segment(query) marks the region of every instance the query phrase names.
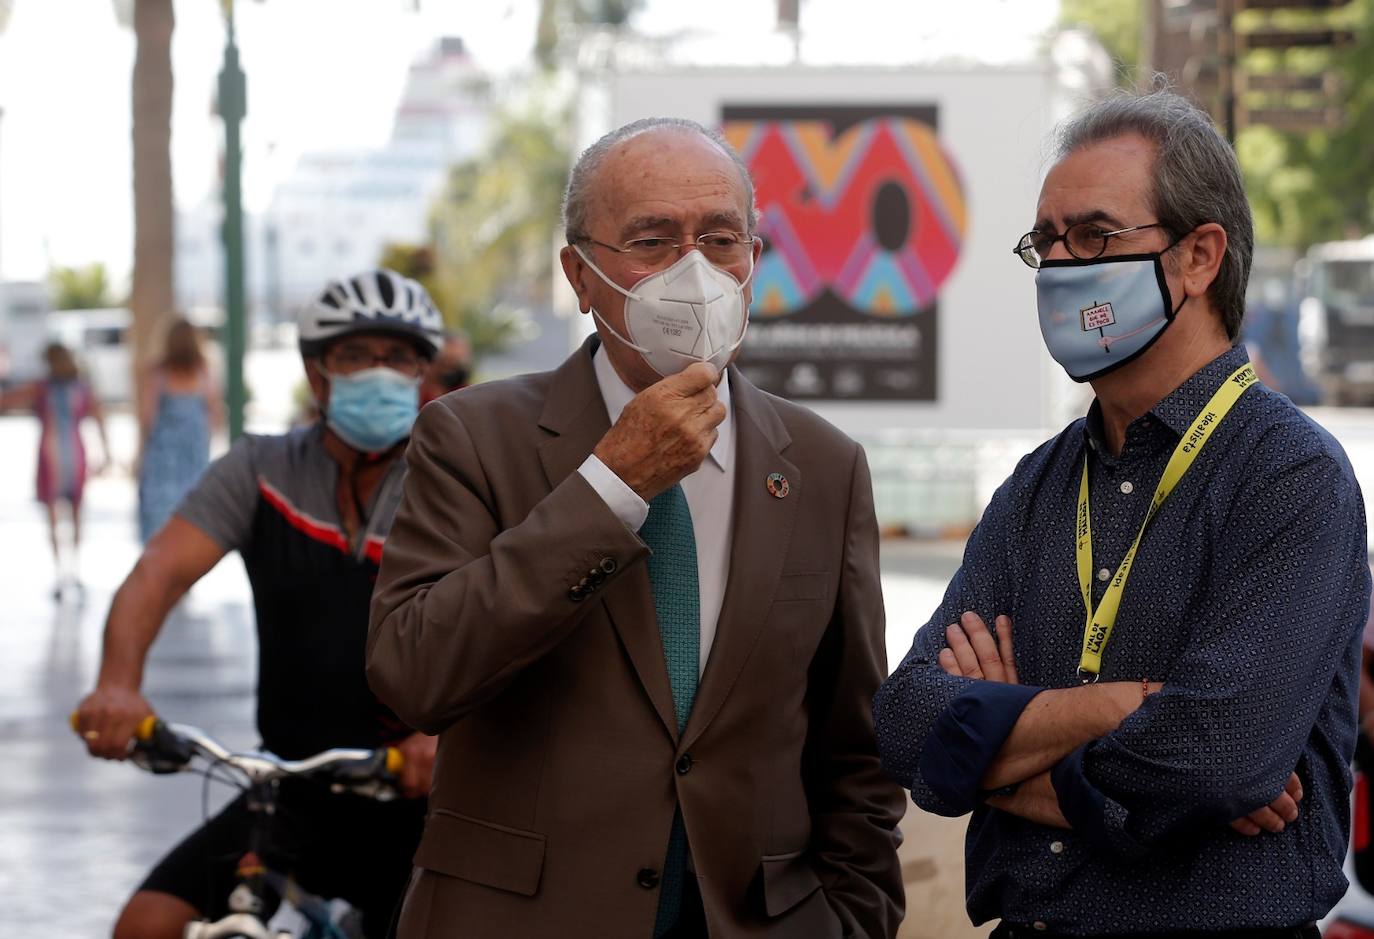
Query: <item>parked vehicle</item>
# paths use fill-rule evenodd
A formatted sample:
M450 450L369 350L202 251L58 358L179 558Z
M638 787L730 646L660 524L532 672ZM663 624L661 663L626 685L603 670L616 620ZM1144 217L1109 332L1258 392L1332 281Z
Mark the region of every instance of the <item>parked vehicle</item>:
M1327 404L1374 404L1374 235L1361 240L1323 243L1313 246L1297 267L1299 290L1299 334L1304 370L1321 384Z

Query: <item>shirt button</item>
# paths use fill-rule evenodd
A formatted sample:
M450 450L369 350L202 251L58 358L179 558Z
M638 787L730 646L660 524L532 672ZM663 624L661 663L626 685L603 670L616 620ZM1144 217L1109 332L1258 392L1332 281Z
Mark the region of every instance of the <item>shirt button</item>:
M1050 844L1049 848L1052 854L1059 855L1063 853L1065 849L1065 846L1062 841L1055 841Z
M1097 577L1099 581L1105 582L1111 578L1111 571L1106 568L1102 568L1097 573Z
M1130 495L1134 489L1133 482L1129 481L1123 481L1120 485L1120 490L1122 494Z

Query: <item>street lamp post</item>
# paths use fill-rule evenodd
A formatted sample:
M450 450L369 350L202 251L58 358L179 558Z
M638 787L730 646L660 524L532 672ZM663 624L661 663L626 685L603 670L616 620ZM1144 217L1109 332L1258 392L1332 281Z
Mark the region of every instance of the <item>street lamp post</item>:
M245 347L245 324L243 222L241 191L241 154L240 124L246 113L246 77L239 63L239 55L235 40L233 0L222 0L226 26L226 42L223 67L219 77L218 108L225 130L223 196L224 206L223 238L225 262L226 366L226 386L230 440L236 440L243 434L245 394L243 363Z

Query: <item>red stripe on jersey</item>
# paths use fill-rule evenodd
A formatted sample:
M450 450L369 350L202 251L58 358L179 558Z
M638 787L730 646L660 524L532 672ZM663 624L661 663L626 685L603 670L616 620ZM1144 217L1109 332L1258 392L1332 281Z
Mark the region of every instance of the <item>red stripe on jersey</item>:
M347 539L338 527L321 521L295 508L282 493L261 477L259 477L259 488L262 495L287 521L290 525L312 539L335 548L346 554L350 553Z

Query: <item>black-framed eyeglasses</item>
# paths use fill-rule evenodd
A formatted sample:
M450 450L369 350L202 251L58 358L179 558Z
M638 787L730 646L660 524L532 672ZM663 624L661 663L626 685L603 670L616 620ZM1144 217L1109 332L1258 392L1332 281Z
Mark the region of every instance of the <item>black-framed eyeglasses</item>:
M707 260L714 264L721 266L742 262L750 255L754 243L761 240L758 236L736 231L712 231L700 235L692 242L680 242L668 237L654 236L632 239L619 246L605 243L584 235L574 240L590 243L627 256L639 263L650 266L660 265L680 255L683 248L693 246L699 249Z
M377 366L384 366L405 375L413 376L419 373L422 362L420 357L415 351L398 349L382 354L375 354L372 350L364 347L343 345L328 350L324 356L325 364L331 372L346 374Z
M1070 255L1080 260L1094 260L1103 254L1111 237L1156 227L1163 228L1163 223L1152 223L1113 230L1105 230L1094 222L1082 222L1069 227L1063 234L1034 230L1022 236L1013 250L1031 269L1039 269L1042 262L1056 243L1063 241Z

